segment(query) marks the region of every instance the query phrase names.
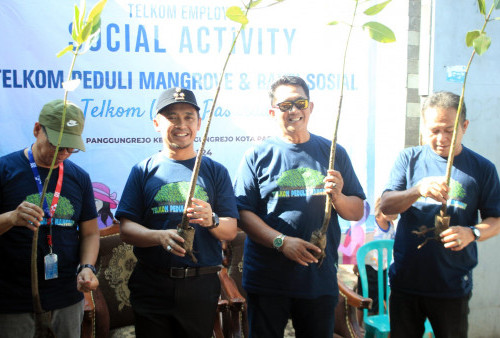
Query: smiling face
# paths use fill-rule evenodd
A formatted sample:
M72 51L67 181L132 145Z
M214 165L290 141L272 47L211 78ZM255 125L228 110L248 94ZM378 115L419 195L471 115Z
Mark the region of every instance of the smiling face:
M272 109L269 110L270 115L276 119L281 129L283 137L293 143L302 143L308 141L310 136L307 128L309 119L313 109L313 103L309 101L309 106L304 109L298 109L294 104L291 109L291 110L283 112L276 105L285 101L293 102L299 99L309 99L301 86L289 85L279 85L274 92L274 98L272 104Z
M423 136L425 143L429 144L433 151L440 156L448 158L451 145L457 109L452 108L428 107L423 114L424 124ZM457 129L456 144L455 142L454 154L457 155L462 151L462 140L468 126L469 120L464 121L459 121L459 125Z
M196 109L191 104L183 103L177 103L168 106L160 111L153 121L156 131L161 133L164 145L164 149L172 158L180 160L191 158L196 155L194 151L194 141L197 132L200 128L201 124L201 120Z

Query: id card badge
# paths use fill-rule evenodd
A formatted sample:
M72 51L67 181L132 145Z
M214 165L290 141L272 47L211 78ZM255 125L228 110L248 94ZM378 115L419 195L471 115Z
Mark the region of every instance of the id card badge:
M47 254L44 258L45 270L45 279L48 280L58 278L58 266L57 255L53 253L49 253L51 254Z

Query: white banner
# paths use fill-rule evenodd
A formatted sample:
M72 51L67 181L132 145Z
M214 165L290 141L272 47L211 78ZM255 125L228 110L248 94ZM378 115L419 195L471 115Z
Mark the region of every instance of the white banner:
M156 99L164 89L176 86L188 88L195 91L204 121L210 110L224 62L239 26L225 17L226 8L242 4L238 1L221 0L133 1L109 0L102 14L101 38L87 53L77 58L73 76L83 79L79 88L69 94L69 100L80 106L85 113L86 123L83 136L88 151L74 155L70 158L89 172L93 182L99 182L100 196L110 193L106 201L118 201L132 165L162 148L161 136L154 131L152 121ZM239 37L228 64L205 149L205 154L226 165L233 179L242 155L249 146L277 133L278 127L269 116L268 85L283 74L295 74L305 78L311 90L311 99L315 104L309 131L331 139L339 101L343 56L348 30L347 25L328 26L332 20L351 20L354 1L308 1L288 0L268 8L251 10L248 24ZM379 44L373 41L359 28L354 30L347 56L343 104L338 140L347 150L366 193L373 214L374 198L381 193L396 154L403 146L406 103L406 45L408 4L400 1L392 3L375 19L389 26L396 33L397 43ZM0 115L0 156L27 146L33 142L33 126L44 103L63 97L62 83L68 76L71 57L69 53L58 59L55 55L71 41L69 30L74 10L72 1L7 1L0 3L0 47L0 96L2 111ZM365 22L373 19L359 14L359 20ZM368 228L373 226L373 219L369 217ZM202 138L205 123L197 137ZM86 5L88 11L95 3L91 2ZM344 231L350 225L344 221Z

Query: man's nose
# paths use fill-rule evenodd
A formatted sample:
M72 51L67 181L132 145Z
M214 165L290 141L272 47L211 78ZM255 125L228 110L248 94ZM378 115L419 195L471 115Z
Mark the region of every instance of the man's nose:
M446 139L447 137L445 133L438 133L437 136L437 140L441 142L442 141Z
M300 111L295 104L292 104L292 106L290 110L290 112L298 112Z
M186 125L187 123L188 122L183 119L179 119L176 124L177 127L182 127Z

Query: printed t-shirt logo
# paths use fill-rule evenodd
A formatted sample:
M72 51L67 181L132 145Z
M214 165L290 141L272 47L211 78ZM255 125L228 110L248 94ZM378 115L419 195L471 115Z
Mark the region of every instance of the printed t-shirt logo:
M458 181L451 179L450 182L450 192L449 194L450 198L448 202L449 205L462 209L466 209L467 205L467 204L461 201L462 200L466 197L466 192L461 183Z
M153 214L176 212L182 213L184 210L184 205L188 195L190 182L176 182L163 185L154 198L154 199L158 206L152 208ZM196 185L193 197L204 201L208 201L208 196L203 187Z
M466 196L466 192L461 183L451 178L450 181L450 185L449 200L447 201L447 205L466 210L467 204L463 202L463 201ZM441 204L433 199L429 197L425 197L421 196L415 203L437 204Z
M57 207L52 219L51 224L57 226L70 227L74 225L74 221L72 218L74 214L74 208L71 203L70 200L63 196L60 196L57 205ZM27 196L26 201L40 206L40 197L39 193L38 193ZM46 193L46 200L49 207L51 206L54 195L53 193ZM47 225L47 219L48 218L44 217L41 223L42 226Z
M324 185L323 180L325 176L319 171L309 168L296 168L283 172L277 181L277 183L279 190L273 192L273 198L304 197L314 195L324 194Z

